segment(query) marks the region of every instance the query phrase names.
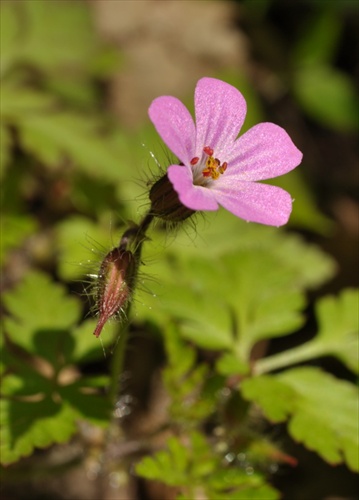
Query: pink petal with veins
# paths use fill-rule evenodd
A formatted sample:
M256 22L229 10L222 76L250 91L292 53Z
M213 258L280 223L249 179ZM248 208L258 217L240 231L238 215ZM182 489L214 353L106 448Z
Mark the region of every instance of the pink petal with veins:
M201 153L204 146L209 146L214 149L216 156L221 157L226 155L236 139L243 124L246 114L246 103L244 98L240 92L234 87L222 81L211 78L202 78L197 84L195 92L195 105L196 127L197 131L196 140L196 153L197 157Z
M247 221L276 226L280 226L287 223L292 209L292 200L289 194L281 188L266 184L250 182L242 182L232 186L229 184L218 189L213 189L216 199L220 205L237 216Z
M293 143L286 131L282 128L272 123L260 123L249 130L236 141L231 151L227 156L227 162L231 165L228 169L228 178L233 176L243 180L254 181L268 179L282 175L290 171L300 164L302 158L302 154Z
M149 114L150 118L163 141L167 146L184 164L188 164L194 155L195 145L195 126L191 115L185 106L176 98L169 96L163 96L154 100L151 104L149 110Z
M195 186L193 183L192 173L184 166L173 165L168 168L167 175L179 197L181 203L192 210L205 211L212 211L218 209L218 203L216 202L214 193L210 190L201 186Z

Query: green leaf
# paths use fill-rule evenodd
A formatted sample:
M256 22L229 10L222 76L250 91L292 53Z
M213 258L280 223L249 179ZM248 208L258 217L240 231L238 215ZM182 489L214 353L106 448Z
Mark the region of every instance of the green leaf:
M36 448L43 448L55 443L64 443L76 432L78 418L84 418L97 425L107 425L110 413L110 405L108 401L94 394L83 393L84 381L72 383L65 386L57 385L51 379L47 380L25 366L17 367L17 375L4 376L2 396L0 403L0 426L2 438L0 447L1 464L13 463L21 457L30 455Z
M159 451L152 457L146 457L139 462L136 466L136 473L141 476L151 480L156 480L172 486L180 486L185 484L187 476L183 466L187 464L187 449L177 441L176 438L169 438L170 449L168 452L164 451Z
M169 438L167 451L162 450L158 452L152 457L146 457L136 465L136 473L151 480L157 480L163 483L173 486L183 486L187 485L190 478L195 484L199 482L200 478L209 474L214 470L215 462L211 455L211 451L204 437L196 431L189 435L190 441L188 446L184 445L178 438L174 437Z
M337 10L328 4L329 8L320 9L307 23L304 30L300 32L300 37L294 49L293 58L295 65L309 64L313 65L324 64L328 64L334 61L339 43L343 25L343 17L338 14Z
M265 484L263 477L255 473L249 477L242 468L234 468L223 467L218 455L212 451L203 435L197 432L191 432L187 446L178 438L172 436L168 441L168 450L158 452L151 457L144 457L136 466L136 473L145 478L181 488L179 498L189 500L194 498L194 492L202 490L206 497L216 500L228 499L235 500L260 500L264 499L275 500L279 498L278 492L273 488Z
M283 383L276 376L266 375L265 375L244 380L241 384L241 390L243 397L258 404L261 408L268 419L274 422L281 422L286 420L295 409L296 395L294 390Z
M146 268L157 278L150 286L151 294L138 291L136 307L138 317L153 318L157 321L164 321L169 316L177 319L182 336L207 349L222 349L232 353L240 366L248 364L253 346L262 339L289 334L303 324L302 310L305 304L304 290L319 285L334 274L334 262L315 246L305 244L299 237L282 233L269 228L246 225L228 218L221 212L213 221L201 240L185 244L185 239L179 235L177 239L166 252L160 263L155 251L144 253L144 261L157 258L157 262ZM232 357L231 366L236 365Z
M59 273L62 278L66 280L73 280L82 278L86 275L97 275L102 261L110 249L114 247L114 243L111 239L111 234L109 229L111 226L111 220L104 217L103 224L97 224L93 222L88 218L81 216L71 216L56 226L56 233L60 257L59 262ZM96 280L90 277L89 281L91 285L96 286Z
M1 101L0 116L2 122L9 123L16 125L24 116L31 116L35 113L39 114L45 112L50 112L55 109L57 103L52 96L14 84L10 81L6 81L2 84L0 97Z
M77 298L67 296L63 287L51 281L48 276L42 273L33 271L27 275L21 283L14 289L4 294L4 303L11 316L5 319L5 329L11 340L31 352L36 353L39 346L39 342L44 340L48 335L50 339L53 333L60 339L62 332L67 331L79 319L81 312L80 304Z
M254 224L247 224L226 211L221 210L218 212L206 214L206 227L199 226L198 232L201 236L197 238L197 231L194 235L183 232L175 236L177 240L171 244L171 251L181 255L194 255L215 258L215 268L224 260L226 255L240 250L249 252L261 250L266 253L272 254L280 259L281 266L289 266L296 274L298 287L316 287L322 284L334 275L336 268L335 262L317 246L308 244L297 235L286 233L278 229Z
M165 347L168 360L168 364L171 370L171 376L179 380L185 377L191 369L195 366L196 360L196 353L193 347L185 343L180 336L178 328L172 323L167 323L164 332Z
M111 136L105 136L99 132L104 125L90 116L77 114L73 112L57 111L58 103L53 97L43 92L34 91L9 82L3 85L1 93L1 120L18 128L20 141L24 149L38 158L49 168L61 166L63 161L70 159L73 165L93 177L109 181L119 180L128 174L128 163L130 156L127 151L126 142L127 138L118 131L116 137L116 143Z
M14 7L10 2L0 2L0 44L1 50L0 73L1 76L10 68L18 52L18 46L19 28L18 21Z
M67 405L55 403L50 397L39 401L32 402L13 399L9 399L2 397L0 401L0 411L1 433L2 437L0 446L1 454L1 462L4 464L9 464L16 461L21 457L30 455L34 450L35 447L43 448L55 443L62 443L68 441L76 429L75 417L73 409Z
M357 356L359 347L358 328L358 318L359 296L358 290L348 289L343 291L337 298L332 296L325 297L318 301L316 308L319 330L317 334L313 339L298 346L281 353L259 360L254 367L255 373L260 374L273 370L324 356L334 356L341 360L349 369L356 373L359 373L358 358Z
M230 348L233 342L233 338L231 330L231 319L228 307L218 294L218 302L214 308L211 296L212 290L206 287L210 286L209 281L214 285L221 279L220 272L214 268L211 262L205 259L189 259L174 265L173 259L167 255L167 259L162 261L151 267L152 272L166 281L151 284L151 295L145 292L138 293L136 311L155 318L162 317L164 312L171 315L179 320L182 334L187 338L194 341L199 345L211 349L217 349Z
M358 391L354 385L346 381L340 380L316 368L296 368L273 376L265 375L249 379L242 382L241 388L243 396L247 399L257 403L262 409L265 415L274 422L282 422L288 419L288 430L292 437L320 455L324 459L332 464L338 464L344 462L354 471L359 471L358 455L359 437Z
M300 169L295 169L285 175L265 182L285 189L289 192L293 200L293 208L288 225L291 226L308 229L324 235L330 235L334 224L329 218L320 212L317 205L313 194L304 179Z
M79 326L73 329L74 344L72 350L68 353L68 357L67 359L69 363L86 363L104 359L107 355L105 349L107 347L113 343L115 333L118 329L117 325L115 322L107 324L104 330L105 334L101 336L101 342L97 341L94 342L93 332L97 323L97 319L87 319Z
M294 79L294 91L297 98L304 110L308 115L324 125L340 130L347 131L357 131L359 122L358 115L359 106L357 94L353 83L346 74L336 69L323 65L314 65L310 64L302 67L298 70Z
M117 192L118 186L114 183L108 180L95 178L81 172L73 176L71 188L71 199L73 204L79 212L87 215L91 218L99 219L104 223L108 217L108 224L112 223L110 228L113 233L116 228L114 222L114 213L116 213L116 219L120 219L121 215L119 212L123 203L119 203ZM116 232L116 238L118 237Z
M76 430L76 423L81 417L98 425L108 425L111 407L110 401L99 395L109 383L108 377L81 377L80 372L72 363L87 360L100 359L103 355L103 349L93 336L94 321L88 321L79 327L75 327L81 313L78 299L67 296L64 287L51 281L48 276L38 272L32 272L14 289L4 294L4 304L11 315L5 319L5 330L10 341L3 357L6 370L2 386L1 419L0 423L3 440L1 459L3 463L11 463L29 454L37 447L45 447L53 443L66 442ZM28 353L17 350L19 345Z
M225 376L238 375L244 375L249 373L250 369L249 363L245 363L241 362L235 354L231 353L225 353L217 360L216 365L216 371L220 374Z
M7 27L8 50L14 46L14 42L17 41L17 59L37 66L45 70L58 69L76 72L89 65L95 54L96 43L93 34L90 10L83 4L79 2L70 3L65 10L62 1L56 1L49 2L22 2L18 5L8 7L4 9L7 16L3 23L6 27L6 21L11 20L11 30Z
M216 470L208 479L208 489L211 493L210 500L222 500L225 498L231 500L278 500L280 497L279 492L269 485L264 483L263 477L256 473L250 476L248 476L244 470L233 469Z
M165 337L165 346L168 358L168 363L163 372L163 379L165 387L171 399L169 407L169 412L173 421L180 422L188 422L192 427L195 421L202 422L213 410L215 397L208 393L205 386L208 378L208 370L206 364L196 364L196 352L192 346L186 344L181 337L178 329L174 323L168 323L164 331Z
M5 262L8 252L13 249L20 247L29 235L35 232L36 226L36 222L31 216L25 215L11 215L3 214L1 222L2 225L1 230L0 257L0 262L1 266Z
M358 359L357 357L359 346L359 327L358 323L359 303L359 290L348 289L343 291L338 298L331 296L326 297L322 299L317 303L316 310L319 326L319 330L317 336L311 342L311 348L319 353L332 355L337 357L350 369L356 373L359 373Z
M62 112L64 113L52 113L23 116L18 122L21 142L25 149L36 156L48 166L56 166L61 165L65 158L70 158L75 166L94 176L119 181L121 177L121 163L114 151L104 140L100 138L96 130L96 124L88 118L75 114Z
M2 180L4 176L11 159L11 155L12 139L10 131L7 127L0 123L0 180Z

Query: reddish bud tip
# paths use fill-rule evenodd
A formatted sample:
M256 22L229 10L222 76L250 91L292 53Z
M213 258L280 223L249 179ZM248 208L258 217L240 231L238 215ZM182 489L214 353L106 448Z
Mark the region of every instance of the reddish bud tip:
M130 251L126 251L115 248L108 253L102 263L100 268L97 301L99 316L97 325L94 332L94 336L98 337L107 321L112 317L125 308L131 296L132 287L135 277L136 268L134 255Z

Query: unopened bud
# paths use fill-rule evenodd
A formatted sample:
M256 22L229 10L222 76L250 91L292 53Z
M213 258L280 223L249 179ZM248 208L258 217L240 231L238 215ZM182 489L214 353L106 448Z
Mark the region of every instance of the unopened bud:
M99 336L105 324L108 320L119 312L124 312L127 304L131 297L132 289L135 280L136 270L136 263L134 255L129 251L115 248L107 254L100 267L98 288L97 295L97 303L99 316L97 325L94 332L95 337Z
M183 205L180 201L177 193L174 189L166 174L152 186L149 195L151 202L151 214L166 221L177 222L183 221L194 214L196 212Z

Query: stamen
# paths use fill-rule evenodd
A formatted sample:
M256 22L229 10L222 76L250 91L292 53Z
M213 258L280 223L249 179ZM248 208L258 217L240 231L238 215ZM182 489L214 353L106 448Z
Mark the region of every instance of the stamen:
M203 149L204 153L209 156L208 157L205 162L205 167L202 171L203 177L208 178L212 178L213 180L217 180L221 174L225 172L227 168L227 162L223 162L222 166L219 159L213 157L214 151L211 147L205 146ZM192 162L194 159L191 162L192 165Z
M213 151L214 153L213 149L208 146L205 146L203 149L204 153L208 155L209 156L213 156Z
M218 171L219 169L220 174L222 174L226 171L227 167L227 162L223 162L223 164L219 166Z
M190 162L191 165L193 166L197 164L199 160L199 157L194 157Z

